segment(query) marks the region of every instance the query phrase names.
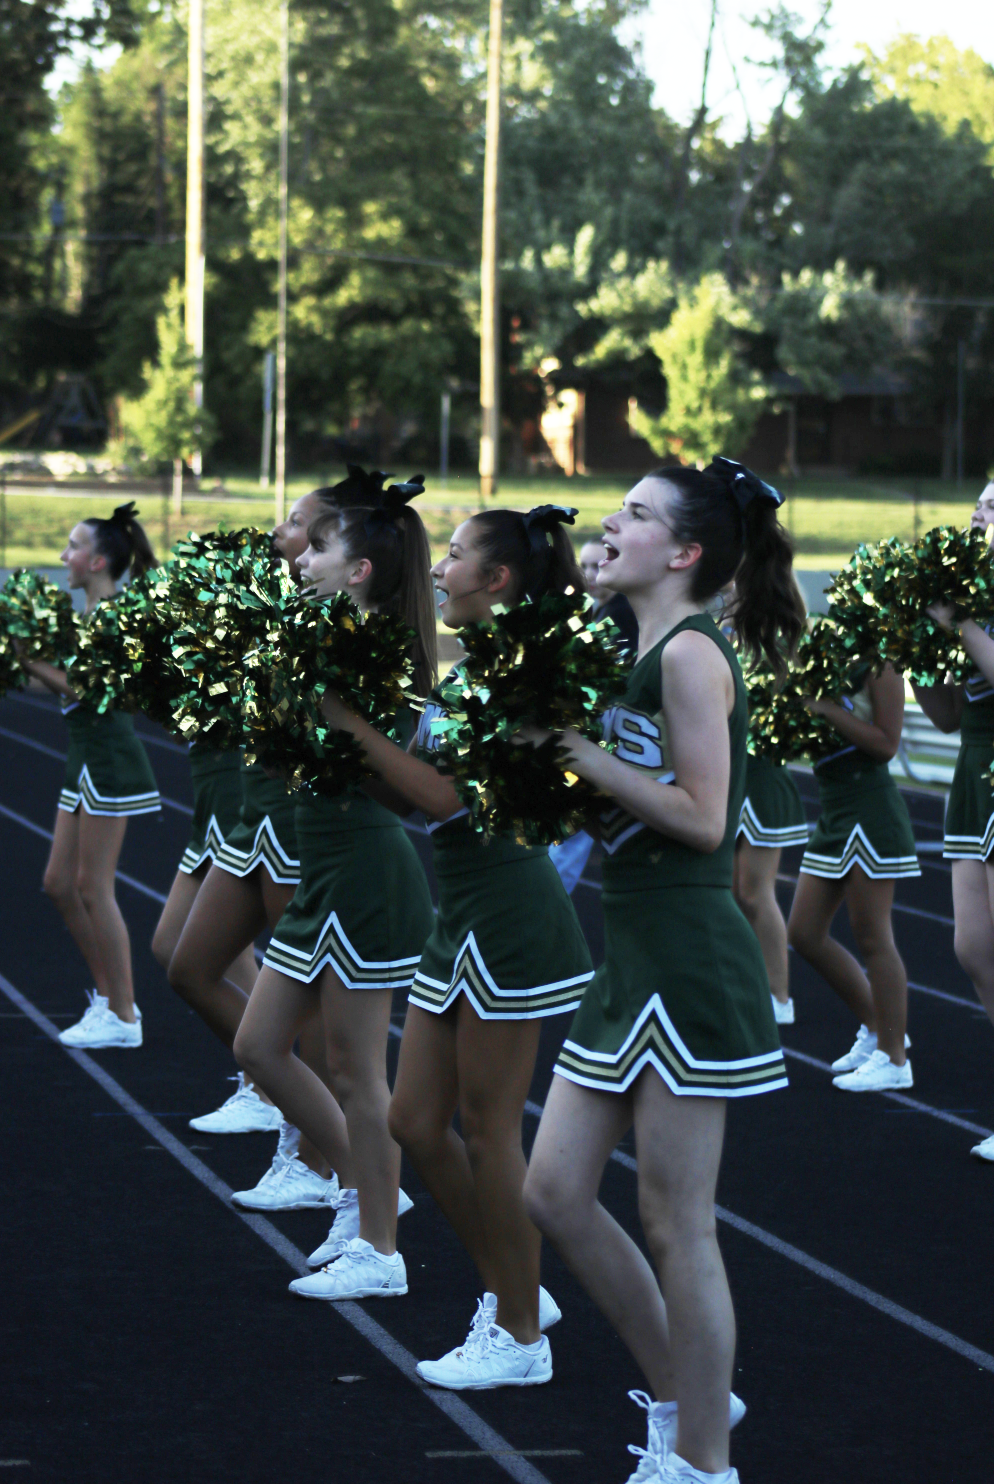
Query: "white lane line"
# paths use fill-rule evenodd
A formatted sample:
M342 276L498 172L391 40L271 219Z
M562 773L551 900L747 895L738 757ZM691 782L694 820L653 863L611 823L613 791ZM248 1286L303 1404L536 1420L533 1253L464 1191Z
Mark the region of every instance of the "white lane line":
M305 1255L269 1221L258 1214L241 1211L231 1205L232 1190L140 1104L86 1052L61 1046L56 1026L1 974L0 991L114 1100L158 1144L294 1270L301 1277L310 1272ZM521 1484L550 1484L546 1478L454 1393L427 1387L416 1375L416 1358L356 1302L335 1302L330 1307L399 1370L483 1452L492 1456L502 1469Z
M975 1124L946 1111L927 1104L897 1091L884 1091L874 1095L884 1097L914 1111L925 1114L956 1127L985 1138L990 1136L992 1131ZM819 1059L799 1051L786 1047L782 1047L785 1056L830 1074L832 1070L831 1065Z
M32 821L5 806L0 803L0 815L22 826L32 833L50 842L54 839L52 832L36 824ZM167 901L166 896L156 891L119 869L115 874L117 879L140 894L162 905Z
M17 694L8 694L5 699L43 711L50 716L60 716L59 711L51 704L39 698ZM144 743L183 756L188 756L188 747L141 731L139 735Z
M0 727L0 736L19 743L54 759L65 762L67 754L52 748L33 739L7 729ZM164 806L188 817L193 817L193 808L160 793L160 800Z

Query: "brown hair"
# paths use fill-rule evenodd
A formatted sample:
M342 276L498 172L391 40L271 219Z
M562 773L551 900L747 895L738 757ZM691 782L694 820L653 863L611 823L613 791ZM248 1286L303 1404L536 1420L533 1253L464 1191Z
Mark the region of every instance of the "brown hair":
M571 541L563 525L573 523L577 511L571 508L547 505L534 508L526 513L501 509L480 512L470 517L482 570L489 573L501 566L507 566L512 575L513 593L508 595L512 604L521 602L526 596L535 600L547 591L563 591L571 587L582 593L587 590Z
M139 513L133 501L115 508L111 518L87 518L82 522L94 532L94 551L107 559L110 576L116 581L128 570L129 580L134 580L156 564L156 558L146 533L137 518Z

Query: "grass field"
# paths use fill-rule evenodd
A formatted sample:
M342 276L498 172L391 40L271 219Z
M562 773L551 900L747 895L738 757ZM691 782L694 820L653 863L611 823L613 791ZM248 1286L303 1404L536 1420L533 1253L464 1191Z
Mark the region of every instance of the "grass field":
M845 563L858 543L895 535L907 539L938 524L965 524L978 490L936 480L803 478L785 483L786 503L783 517L795 540L798 567L831 570ZM85 494L87 487L81 480L77 488L67 484L29 490L7 490L0 500L0 566L56 565L71 524L90 514L107 515L124 496L115 493ZM182 518L168 515L168 501L154 493L138 499L142 518L157 549L164 549L186 531L270 524L273 516L273 498L250 479L234 475L223 480L223 488L185 499ZM498 501L521 509L540 502L570 504L579 510L574 536L579 542L598 535L600 518L617 508L630 482L626 479L545 477L503 479ZM480 506L475 477L452 476L445 485L429 475L426 494L419 502L435 551L441 550L455 524ZM288 482L288 503L316 485L341 477L339 472L321 470Z

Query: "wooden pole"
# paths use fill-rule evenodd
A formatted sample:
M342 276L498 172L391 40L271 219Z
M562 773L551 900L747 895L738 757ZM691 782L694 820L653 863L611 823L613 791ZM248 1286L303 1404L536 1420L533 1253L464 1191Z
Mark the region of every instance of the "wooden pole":
M204 298L205 257L204 244L204 82L205 60L204 0L190 0L188 50L188 138L187 161L185 332L197 363L194 397L198 408L203 406ZM194 475L200 476L202 464L199 449L191 459Z
M276 524L281 524L285 517L286 442L286 351L287 295L288 207L288 125L289 103L289 0L281 0L280 62L279 217L278 319L276 365L276 429L274 514Z
M490 7L481 265L481 358L480 381L481 429L479 460L480 499L490 498L496 493L499 469L500 405L498 241L502 23L502 0L490 0Z

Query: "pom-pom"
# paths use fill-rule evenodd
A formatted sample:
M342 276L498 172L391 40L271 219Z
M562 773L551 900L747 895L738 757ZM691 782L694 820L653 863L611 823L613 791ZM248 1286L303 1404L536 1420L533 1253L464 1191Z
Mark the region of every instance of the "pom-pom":
M254 676L246 685L243 709L247 758L279 770L294 789L306 786L323 794L337 794L374 774L366 762L361 747L350 734L328 726L321 713L320 700L326 690L334 689L347 704L365 716L379 731L392 732L399 710L410 705L415 631L392 614L362 613L344 593L328 599L305 601L287 612L285 625Z
M602 743L602 713L624 694L625 672L615 646L616 628L608 621L593 621L591 599L571 589L565 593L550 593L496 614L491 625L473 624L458 634L468 659L438 693L447 715L433 723L433 731L442 738L439 759L451 775L477 829L486 835L510 835L523 843L546 844L561 840L581 827L602 801L594 788L567 770L558 738L554 735L536 748L513 740L525 721L557 733L570 726L591 740Z
M11 638L17 640L22 658L43 661L56 665L64 665L75 649L76 625L71 596L34 569L18 569L12 573L0 591L0 625Z
M809 709L804 699L839 700L851 682L854 661L839 625L831 618L817 618L799 641L797 654L781 686L766 666L753 666L746 678L750 713L748 747L750 753L780 765L806 757L814 761L839 749L839 735L829 722Z
M99 713L115 709L141 712L163 726L169 728L182 674L173 660L172 644L175 622L168 602L170 589L168 566L150 569L115 596L98 604L79 624L77 650L68 666L68 680L83 704Z
M926 607L938 603L953 603L958 617L989 619L994 612L994 570L986 537L978 530L936 526L912 544L891 538L874 546L859 546L847 567L836 576L829 591L831 609L854 656L890 663L917 683L935 685L949 676L959 684L969 675L972 665L956 635L943 629L928 616Z
M16 652L12 636L4 629L0 627L0 698L9 691L17 689L24 685L28 677L21 664Z

